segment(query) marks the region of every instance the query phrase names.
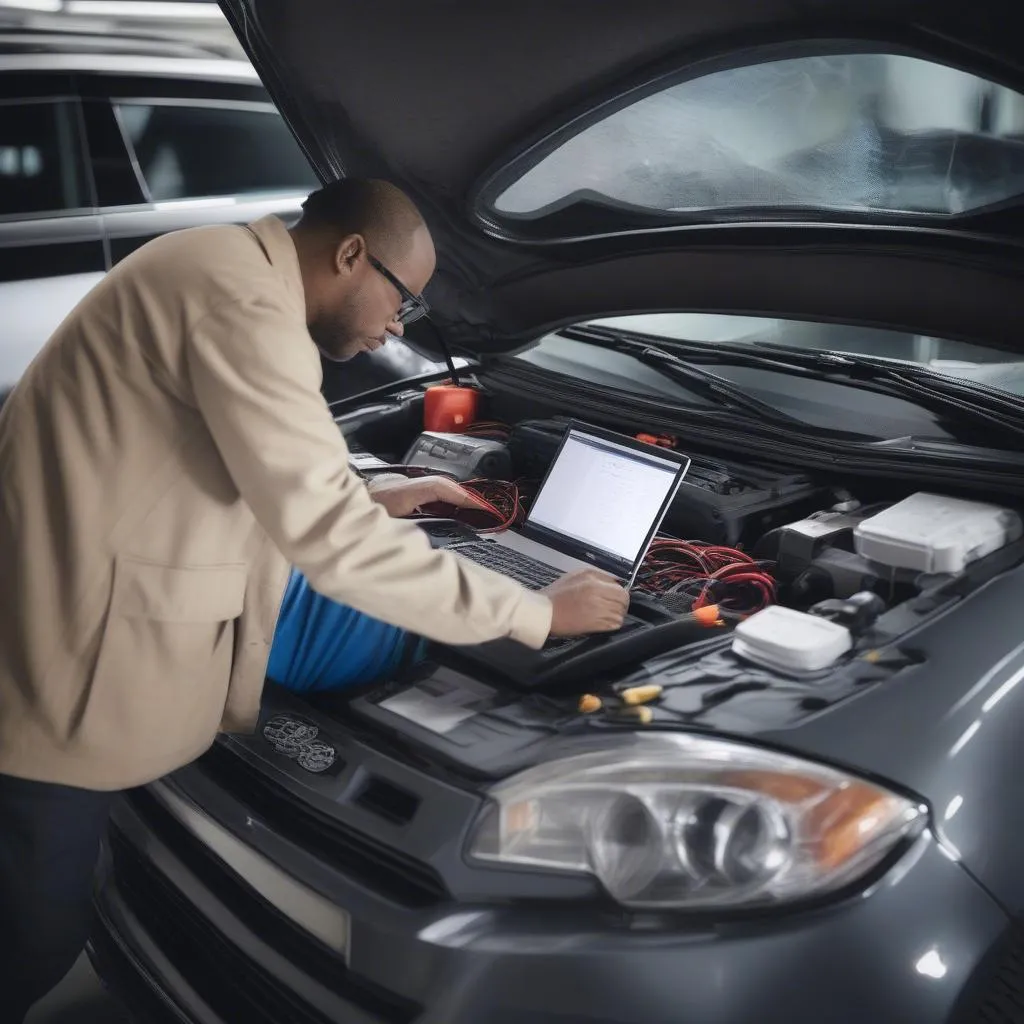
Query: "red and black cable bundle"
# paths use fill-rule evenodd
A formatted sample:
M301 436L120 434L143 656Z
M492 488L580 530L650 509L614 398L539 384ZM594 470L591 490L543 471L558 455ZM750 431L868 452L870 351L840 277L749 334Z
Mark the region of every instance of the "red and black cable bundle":
M637 589L655 596L671 593L692 596L692 611L714 604L741 614L750 614L774 602L776 598L775 582L765 563L757 561L741 550L693 541L658 538L653 542L637 579Z
M479 509L438 506L437 510L425 507L422 512L446 516L462 523L481 533L500 532L521 523L525 518L528 498L532 493L533 488L530 482L477 479L460 483L462 487L483 502L484 507Z
M511 436L513 430L508 425L497 421L478 421L468 426L462 431L465 435L490 440L507 442Z

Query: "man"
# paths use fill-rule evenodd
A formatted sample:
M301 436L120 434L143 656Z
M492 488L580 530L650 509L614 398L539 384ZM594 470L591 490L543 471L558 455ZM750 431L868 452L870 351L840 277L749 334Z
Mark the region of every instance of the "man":
M221 731L253 729L283 594L292 572L283 675L302 653L294 644L295 604L308 617L312 589L363 627L370 621L454 645L507 636L539 648L548 636L616 629L623 621L627 595L611 579L592 572L561 580L542 595L432 548L416 526L397 518L434 499L463 505L473 500L448 481L411 481L380 488L375 497L349 468L346 447L322 397L320 353L339 360L376 347L413 315L436 262L430 234L409 198L385 183L344 180L313 194L293 231L273 217L247 227L224 226L185 231L155 240L116 267L62 324L0 410L0 767L0 926L8 951L0 959L0 986L7 1020L15 1021L68 970L86 938L90 880L110 805L116 791L151 781L199 756Z

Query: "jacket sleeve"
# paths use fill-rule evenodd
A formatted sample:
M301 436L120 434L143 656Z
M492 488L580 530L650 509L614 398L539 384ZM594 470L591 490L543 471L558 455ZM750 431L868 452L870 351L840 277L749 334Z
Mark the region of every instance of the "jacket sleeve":
M410 522L393 519L370 497L364 482L350 469L346 444L320 392L321 369L316 349L295 314L258 299L225 304L204 316L189 333L186 343L187 370L194 401L242 498L285 557L305 575L315 590L362 612L434 640L454 644L475 643L506 636L535 648L542 646L551 628L551 601L506 578L431 547L424 533Z

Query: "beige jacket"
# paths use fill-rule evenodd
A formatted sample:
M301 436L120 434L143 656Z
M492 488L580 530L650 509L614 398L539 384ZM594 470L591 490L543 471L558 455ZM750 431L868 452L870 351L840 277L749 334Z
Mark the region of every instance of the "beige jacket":
M290 563L302 570L317 590L372 615L444 643L471 643L506 635L540 648L550 630L551 602L493 573L434 550L414 524L390 519L349 467L345 443L320 393L320 359L306 329L304 296L296 252L283 223L269 217L248 228L222 226L178 232L153 241L120 264L72 312L30 367L0 414L0 773L97 789L119 789L152 780L200 755L219 731L250 731L257 719L268 653Z

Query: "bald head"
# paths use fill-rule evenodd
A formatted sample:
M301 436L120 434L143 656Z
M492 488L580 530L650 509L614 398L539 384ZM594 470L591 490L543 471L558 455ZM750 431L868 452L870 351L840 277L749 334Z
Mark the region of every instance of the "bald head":
M423 217L408 196L394 185L382 180L345 178L331 183L310 195L303 205L300 227L334 235L338 239L350 235L362 235L375 256L385 263L402 261L415 234L426 229Z
M331 183L307 197L300 220L291 231L302 271L310 333L323 353L332 359L345 359L382 344L385 331L400 334L402 329L394 321L404 297L389 274L410 293L418 296L432 276L435 264L434 246L424 219L410 198L396 186L382 180L345 178Z

